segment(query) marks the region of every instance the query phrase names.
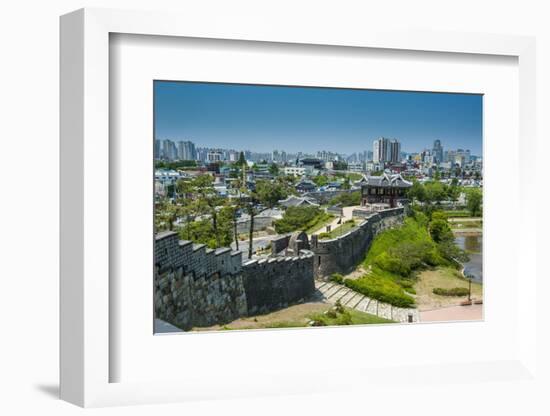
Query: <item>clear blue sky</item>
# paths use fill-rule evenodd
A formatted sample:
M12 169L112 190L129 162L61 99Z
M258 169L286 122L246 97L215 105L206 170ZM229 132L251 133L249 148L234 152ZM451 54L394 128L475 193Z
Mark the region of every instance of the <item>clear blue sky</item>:
M372 149L372 141L381 136L398 139L402 144L402 151L415 152L432 147L434 139L441 139L444 149L470 149L474 155L481 155L482 143L482 95L316 88L155 81L155 139L190 140L200 147L215 147L266 152L276 149L291 152L315 153L319 149L349 154Z

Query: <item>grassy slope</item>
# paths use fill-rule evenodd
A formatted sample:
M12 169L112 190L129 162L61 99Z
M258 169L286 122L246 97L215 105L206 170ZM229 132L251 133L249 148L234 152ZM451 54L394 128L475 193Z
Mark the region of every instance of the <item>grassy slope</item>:
M414 305L414 299L406 293L404 287L400 284L403 280L403 276L382 269L376 265L374 261L377 256L385 252L400 243L408 242L412 243L425 242L432 244L432 241L426 228L418 224L413 218L407 218L401 227L385 231L379 234L374 240L363 264L364 269L370 270L370 273L361 278L351 282L347 282L351 288L379 300L393 304L397 306L406 307Z

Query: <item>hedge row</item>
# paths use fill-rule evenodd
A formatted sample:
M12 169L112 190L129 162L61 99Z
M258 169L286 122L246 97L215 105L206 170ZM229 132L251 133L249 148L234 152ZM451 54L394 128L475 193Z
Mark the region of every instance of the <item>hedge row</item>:
M403 290L401 286L390 279L373 275L368 275L357 280L347 279L343 283L351 289L371 298L399 307L413 307L415 303L414 298L406 294Z
M432 291L434 294L444 296L465 296L469 294L469 288L456 287L454 288L449 289L439 288L434 288Z

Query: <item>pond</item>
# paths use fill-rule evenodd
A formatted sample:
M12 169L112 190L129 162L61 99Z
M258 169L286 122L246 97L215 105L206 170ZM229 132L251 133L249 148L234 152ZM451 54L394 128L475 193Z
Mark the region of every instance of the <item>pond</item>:
M481 283L483 279L482 270L482 233L471 233L473 234L459 235L455 236L455 241L457 245L468 253L470 260L464 264L465 269L464 274L473 276L473 280Z

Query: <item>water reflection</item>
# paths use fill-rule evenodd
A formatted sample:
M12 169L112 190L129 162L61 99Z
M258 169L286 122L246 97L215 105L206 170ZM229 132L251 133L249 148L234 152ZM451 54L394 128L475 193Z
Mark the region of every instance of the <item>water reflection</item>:
M465 269L464 272L467 275L472 275L474 281L481 282L483 277L482 274L482 234L478 234L460 235L455 237L455 241L459 247L467 251L470 258L468 262L464 264Z

